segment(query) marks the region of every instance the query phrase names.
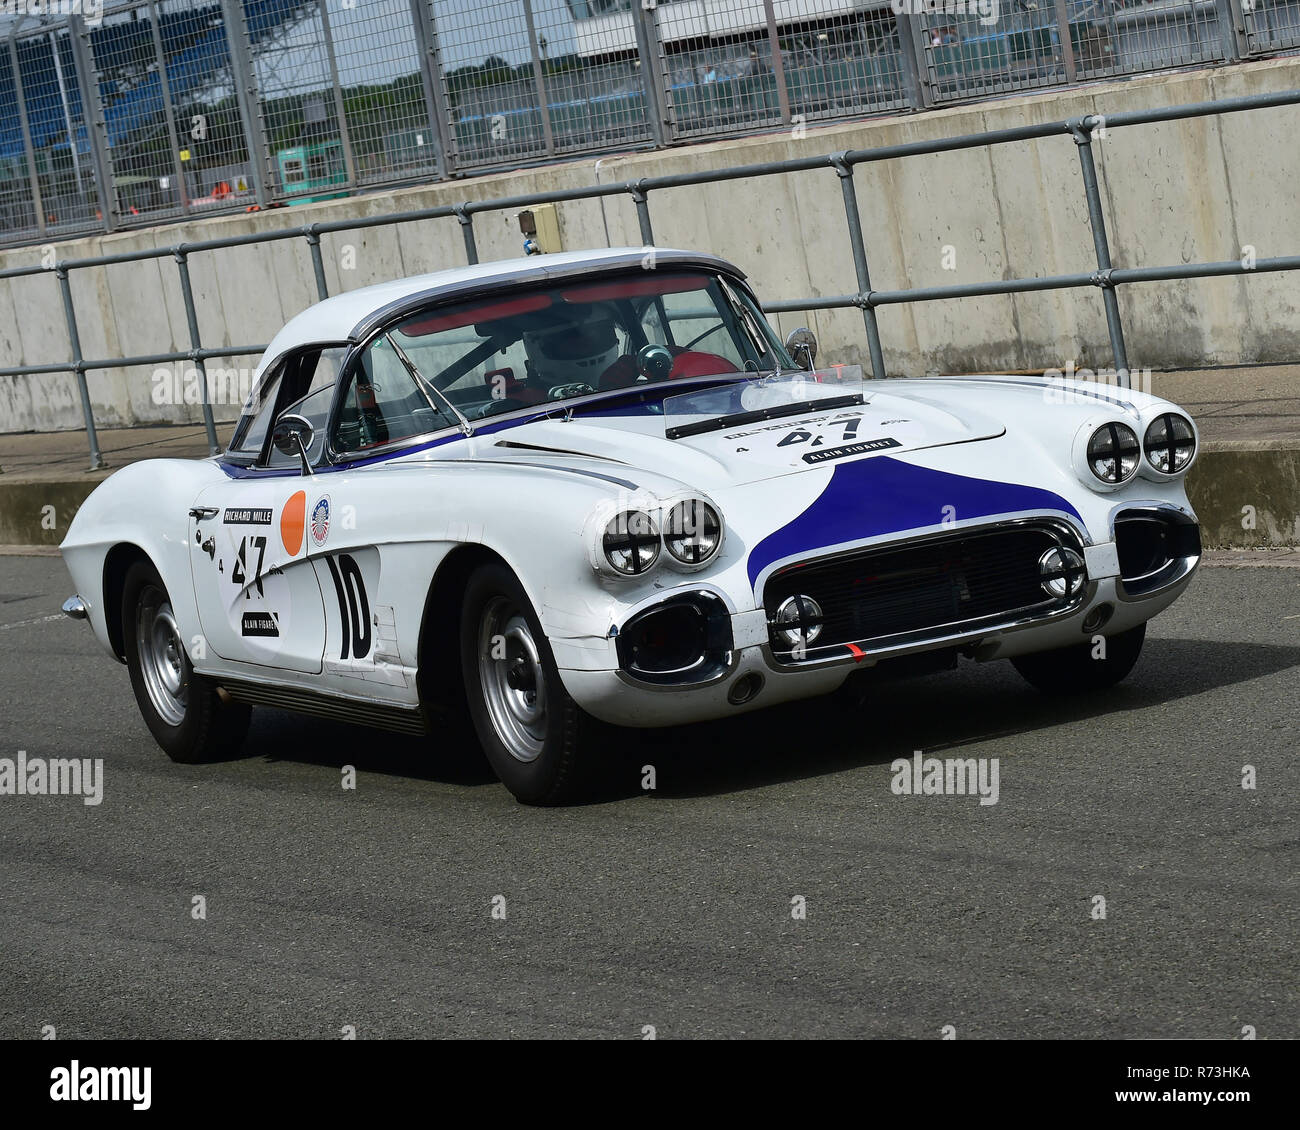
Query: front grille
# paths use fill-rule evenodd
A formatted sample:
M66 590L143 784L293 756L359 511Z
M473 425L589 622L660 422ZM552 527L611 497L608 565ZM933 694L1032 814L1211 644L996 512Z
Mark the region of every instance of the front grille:
M802 658L820 658L828 649L917 633L993 618L1048 611L1071 602L1046 596L1040 584L1039 558L1048 549L1063 543L1063 536L1054 527L1027 525L961 532L900 547L879 548L786 567L771 578L765 590L765 606L770 623L783 600L798 594L810 597L822 608L822 632L807 648ZM772 645L779 656L788 657L793 649L773 632ZM1071 537L1066 544L1078 545Z

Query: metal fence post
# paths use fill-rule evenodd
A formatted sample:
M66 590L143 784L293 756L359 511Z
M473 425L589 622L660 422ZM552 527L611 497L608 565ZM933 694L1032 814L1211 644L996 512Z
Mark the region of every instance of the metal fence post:
M46 220L27 109L24 86L21 75L15 38L10 34L8 45L14 84L16 93L21 133L29 180L36 225L40 234L44 236L46 228ZM75 139L70 139L70 143L75 144Z
M102 220L105 231L111 232L117 229L118 201L104 112L99 90L99 76L91 48L87 27L81 15L69 16L68 27L82 100L83 120L89 139ZM76 144L76 138L69 138L70 144Z
M354 187L359 184L341 84L328 12L328 0L318 0L318 8L321 20L323 43L327 58L340 141L342 146L345 171L349 184Z
M658 0L640 0L640 20L634 20L646 42L646 54L643 58L642 69L645 74L646 90L652 90L657 109L659 128L655 131L656 143L662 145L672 140L676 132L676 111L671 92L671 80L666 68L665 55L659 31L657 12Z
M180 159L180 146L175 124L174 104L169 83L156 0L148 0L148 15L151 26L154 51L164 104L164 111L170 147L173 172L177 182L182 211L188 215L190 209L188 187L185 181L183 165Z
M1248 58L1254 49L1251 42L1255 9L1257 5L1253 0L1248 11L1241 0L1216 0L1216 11L1221 29L1221 39L1225 61L1234 62Z
M188 267L187 254L182 245L173 249L173 257L177 265L191 346L190 358L194 363L201 382L203 415L209 446L209 455L219 455L221 450L218 442L210 397L210 390L202 350L200 334Z
M655 19L654 9L643 3L639 7L634 6L632 18L636 39L636 47L641 66L641 84L653 142L656 147L664 147L666 118L664 95L658 80L657 29L651 29Z
M456 207L455 211L456 217L461 227L468 265L475 265L479 262L474 232L472 215L468 211L468 202Z
M913 109L920 110L927 108L932 102L928 73L918 18L912 15L896 14L895 20L900 62L900 78L904 93Z
M1078 71L1074 50L1067 0L1054 0L1054 11L1066 82L1072 84L1077 83Z
M1120 314L1115 286L1110 276L1112 264L1091 144L1091 134L1096 123L1092 115L1068 122L1071 135L1077 146L1098 267L1094 282L1101 288L1114 362L1120 387L1131 387L1131 382Z
M271 167L271 156L263 129L260 100L248 42L242 0L220 0L227 47L231 62L233 85L243 127L255 197L260 206L266 206L270 200L266 177Z
M886 372L875 309L871 301L872 289L853 176L853 169L846 161L846 153L841 152L831 156L830 161L840 180L858 287L873 376L877 378L885 378Z
M774 8L773 0L763 0L767 34L771 53L780 117L785 124L792 123L792 115Z
M409 0L419 57L421 79L425 103L434 142L438 175L445 177L450 176L454 167L454 125L450 120L442 89L441 66L438 56L436 28L433 19L430 0Z
M317 229L317 224L308 224L308 231L306 236L312 260L315 279L319 300L323 300L329 297L328 285L325 273L321 247L320 235Z
M55 271L60 287L74 370L77 379L90 452L90 471L103 469L105 464L100 451L86 377L86 372L68 271L64 264L56 264Z
M629 186L629 190L635 205L636 209L641 238L643 242L643 246L650 247L654 246L654 239L648 203L648 197L643 185L644 181L636 181Z
M522 0L523 9L538 103L538 111L540 116L545 150L548 155L554 155L555 148L544 74L539 49L531 0Z

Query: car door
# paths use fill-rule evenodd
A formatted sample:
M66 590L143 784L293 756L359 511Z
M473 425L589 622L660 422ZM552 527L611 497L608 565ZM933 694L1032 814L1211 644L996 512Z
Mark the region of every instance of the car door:
M315 477L303 477L299 458L276 451L269 441L275 420L288 413L305 416L316 426L308 461L320 462L330 407L345 347L317 346L284 357L256 388L232 443L231 458L242 461L231 466L227 480L202 491L192 506L191 567L198 611L207 647L222 659L260 667L319 674L327 631L322 594L312 560L314 553L308 508L316 501Z

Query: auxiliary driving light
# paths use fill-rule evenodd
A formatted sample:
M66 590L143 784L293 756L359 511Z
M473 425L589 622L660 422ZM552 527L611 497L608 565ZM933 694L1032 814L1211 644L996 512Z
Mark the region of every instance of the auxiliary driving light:
M796 594L786 598L778 607L772 624L777 639L791 648L805 647L813 642L821 635L824 618L821 606L809 596Z
M1065 546L1055 546L1043 552L1038 561L1041 588L1050 596L1060 598L1073 596L1081 590L1086 580L1086 571L1083 558L1077 551Z

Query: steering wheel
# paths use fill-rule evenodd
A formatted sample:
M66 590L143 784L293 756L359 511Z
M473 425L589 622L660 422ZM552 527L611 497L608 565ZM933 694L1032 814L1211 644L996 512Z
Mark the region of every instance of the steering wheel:
M586 382L575 382L552 387L548 392L547 399L552 400L557 400L594 393L598 390Z
M666 346L652 343L642 347L637 353L635 360L636 370L639 376L651 380L664 380L670 375L674 362L674 356Z
M512 396L499 399L494 399L466 414L476 419L482 419L503 412L533 406L528 402Z
M725 323L720 321L699 334L683 347L683 351L690 350L698 343L706 337L720 329L726 329Z

